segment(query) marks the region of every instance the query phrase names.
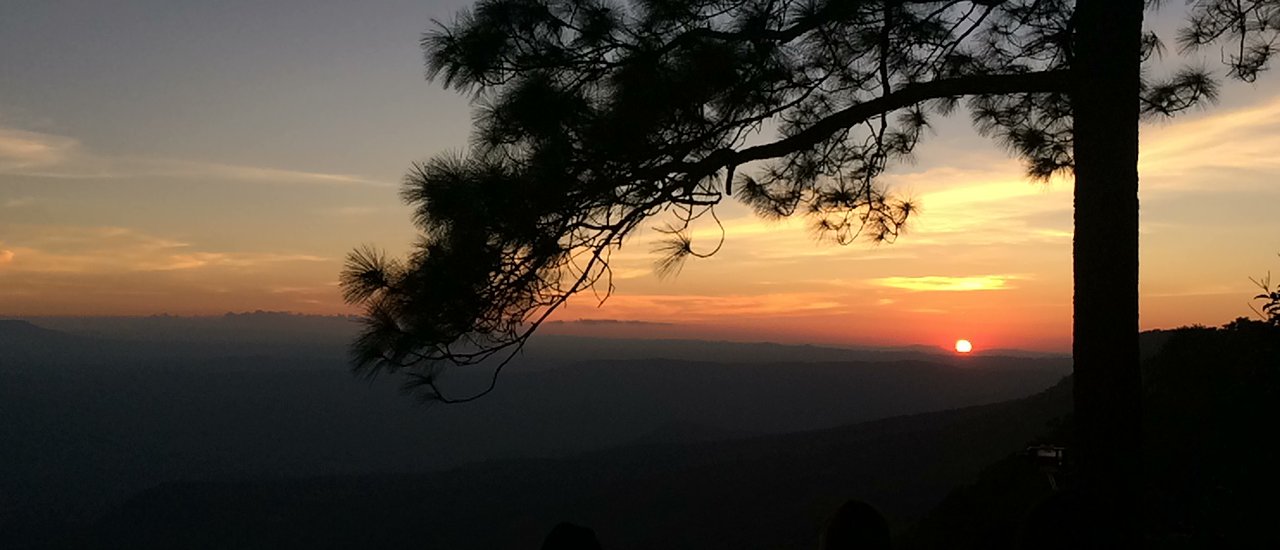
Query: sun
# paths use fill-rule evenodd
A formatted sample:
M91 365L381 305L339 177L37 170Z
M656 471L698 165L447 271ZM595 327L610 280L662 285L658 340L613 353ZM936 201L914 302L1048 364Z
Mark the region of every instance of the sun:
M970 353L973 349L972 343L968 340L964 339L960 339L955 342L955 351L959 353L965 354Z

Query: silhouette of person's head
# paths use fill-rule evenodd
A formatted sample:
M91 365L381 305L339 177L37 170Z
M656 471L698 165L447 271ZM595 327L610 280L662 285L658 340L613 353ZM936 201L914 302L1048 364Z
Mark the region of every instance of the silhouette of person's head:
M878 550L891 548L891 540L889 527L883 516L867 503L855 500L850 500L843 504L827 522L820 538L819 550L860 550L869 549Z
M544 540L540 550L602 550L601 546L596 537L594 531L589 528L565 522L561 522L554 527Z

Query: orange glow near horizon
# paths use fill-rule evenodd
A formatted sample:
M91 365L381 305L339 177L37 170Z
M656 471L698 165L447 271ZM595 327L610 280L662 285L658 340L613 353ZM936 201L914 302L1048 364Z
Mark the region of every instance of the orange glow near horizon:
M690 260L677 277L663 281L653 274L656 218L611 256L613 294L602 304L590 291L573 299L543 327L547 332L615 337L685 338L888 346L926 344L946 349L960 333L989 349L1069 350L1071 335L1071 182L1028 183L1019 164L985 142L984 147L922 146L919 165L902 167L885 177L887 187L919 198L923 207L903 237L893 244L840 246L817 242L802 215L775 222L760 219L732 200L723 204L724 247L711 258ZM345 252L366 241L389 247L392 254L403 255L412 237L408 209L396 203L395 190L319 172L262 171L208 164L113 158L70 136L7 130L0 124L0 316L218 315L228 312L268 310L315 314L358 314L358 310L343 303L336 280ZM1142 307L1142 329L1221 323L1250 314L1246 303L1257 293L1248 278L1276 268L1280 223L1265 211L1280 198L1280 187L1271 184L1280 164L1262 152L1280 149L1280 98L1264 97L1242 107L1200 114L1143 130ZM235 191L217 199L259 201L254 211L237 202L209 207L198 197L180 203L196 186L166 195L155 191L202 174ZM127 218L111 219L114 211L94 201L115 198L114 184L137 181ZM694 248L718 242L720 227L693 227ZM1241 154L1223 154L1223 141L1242 141ZM264 179L291 178L297 187L264 183ZM170 201L158 206L145 203L152 194ZM59 186L36 186L39 182L55 176Z

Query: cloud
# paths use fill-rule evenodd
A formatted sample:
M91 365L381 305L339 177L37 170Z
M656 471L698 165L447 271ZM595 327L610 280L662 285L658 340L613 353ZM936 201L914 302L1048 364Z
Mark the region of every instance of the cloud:
M6 224L0 221L0 232L6 239L0 246L0 311L26 315L149 314L163 312L202 314L228 310L273 308L307 312L334 313L348 311L337 289L331 283L341 260L299 251L208 250L195 243L123 227L88 227Z
M610 266L609 278L614 281L618 281L641 278L652 275L656 276L652 267L622 267L616 264Z
M727 319L758 318L778 318L844 311L850 307L842 301L843 296L814 292L787 293L715 295L632 294L611 296L603 306L612 317L627 319L648 319L683 322L698 321L723 321ZM573 316L578 309L572 300L569 307L562 310L561 316ZM595 301L588 296L583 299L594 309Z
M1280 98L1273 98L1261 104L1235 110L1211 114L1192 120L1181 121L1144 131L1139 165L1144 190L1172 190L1198 187L1220 191L1225 184L1244 185L1268 184L1280 167L1280 159L1275 153L1280 147ZM1266 179L1260 180L1237 177L1244 174L1252 174Z
M150 177L179 179L202 178L216 178L257 183L343 185L364 185L393 188L394 184L354 175L175 159L137 158L97 154L82 147L78 140L68 137L0 127L0 175L20 176L57 179L117 179Z
M384 209L372 206L343 206L318 210L317 213L322 215L340 217L359 217L368 216L379 212Z
M242 181L268 183L301 183L347 185L364 185L382 187L394 187L394 184L347 174L335 174L238 165L166 160L167 161L151 161L152 166L151 173L147 174L144 166L139 166L139 175L180 178L201 177L220 177Z
M162 257L156 261L137 264L134 269L142 271L165 271L191 269L207 267L227 267L242 268L255 267L271 264L291 262L326 262L327 258L312 255L298 254L229 253L196 252L188 254L175 254Z
M670 326L674 323L639 320L615 319L605 318L583 318L571 320L559 320L549 321L548 324L555 325L565 325L570 324L592 326L616 326L620 325L631 326Z
M958 277L940 276L902 277L889 277L874 279L870 282L874 285L912 291L944 291L948 292L967 291L1002 290L1013 288L1006 283L1017 278L1009 275L986 275L984 276Z
M37 201L34 197L21 197L17 198L9 199L0 204L5 208L20 208L32 205Z
M305 295L321 294L328 295L334 294L334 288L339 283L335 282L317 285L299 286L276 286L269 289L270 294Z
M53 135L7 128L0 128L0 173L33 169L60 164L74 154L78 148L78 143L73 139Z
M111 274L189 270L205 268L250 269L291 262L328 262L329 258L309 254L196 250L191 243L152 235L128 228L118 227L38 226L7 226L5 231L18 234L8 244L11 260L18 255L20 260L11 262L14 271L33 273L62 273Z

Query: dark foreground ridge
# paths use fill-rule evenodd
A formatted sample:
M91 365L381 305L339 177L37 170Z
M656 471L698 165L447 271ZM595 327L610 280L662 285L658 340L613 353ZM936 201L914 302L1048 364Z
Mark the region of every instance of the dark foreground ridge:
M559 458L638 444L682 444L825 429L895 416L993 403L1028 395L1052 385L1070 369L1069 360L1055 357L955 357L870 350L686 341L631 341L546 337L511 369L494 395L467 406L426 408L398 393L397 379L366 381L351 376L344 349L352 334L348 320L263 314L206 318L49 319L14 326L49 338L14 337L0 361L0 549L19 547L81 528L143 491L167 482L297 478L385 473L422 474L487 461L534 457ZM487 383L481 372L451 371L448 384Z
M1275 530L1276 495L1280 494L1280 477L1276 473L1280 447L1267 443L1274 419L1280 416L1280 327L1241 319L1220 328L1195 327L1144 334L1162 346L1143 363L1144 409L1143 499L1141 509L1133 510L1126 520L1141 523L1148 548L1280 548L1280 531ZM1028 540L1028 514L1051 497L1043 471L1021 456L1010 456L982 470L977 482L954 491L899 543L899 548L934 548L988 550L1011 548L1051 548L1042 541ZM1072 422L1068 415L1046 438L1068 444L1072 438Z
M223 483L173 483L145 492L80 536L65 541L65 547L96 548L486 548L537 548L550 526L566 520L593 528L606 549L653 548L812 548L825 518L853 494L875 505L899 528L922 514L951 489L1045 429L1047 423L1070 408L1070 386L1061 384L1034 397L992 405L894 418L830 430L683 446L653 445L589 454L567 460L525 460L487 463L430 475L339 477Z
M1025 399L931 413L909 415L810 432L697 442L644 438L652 443L558 459L492 461L435 473L172 482L144 491L83 529L66 530L48 544L16 546L32 548L538 548L552 527L563 522L589 527L606 550L641 548L816 548L823 525L849 498L867 502L888 520L898 548L1018 548L1029 512L1052 494L1044 472L1021 455L1028 443L1072 444L1070 379ZM1153 345L1144 364L1147 414L1146 505L1133 513L1156 546L1182 548L1278 545L1280 538L1269 529L1273 495L1280 494L1274 467L1280 457L1264 440L1268 420L1280 417L1280 333L1259 323L1237 322L1223 329L1193 328L1145 335ZM1070 487L1069 468L1059 481Z

